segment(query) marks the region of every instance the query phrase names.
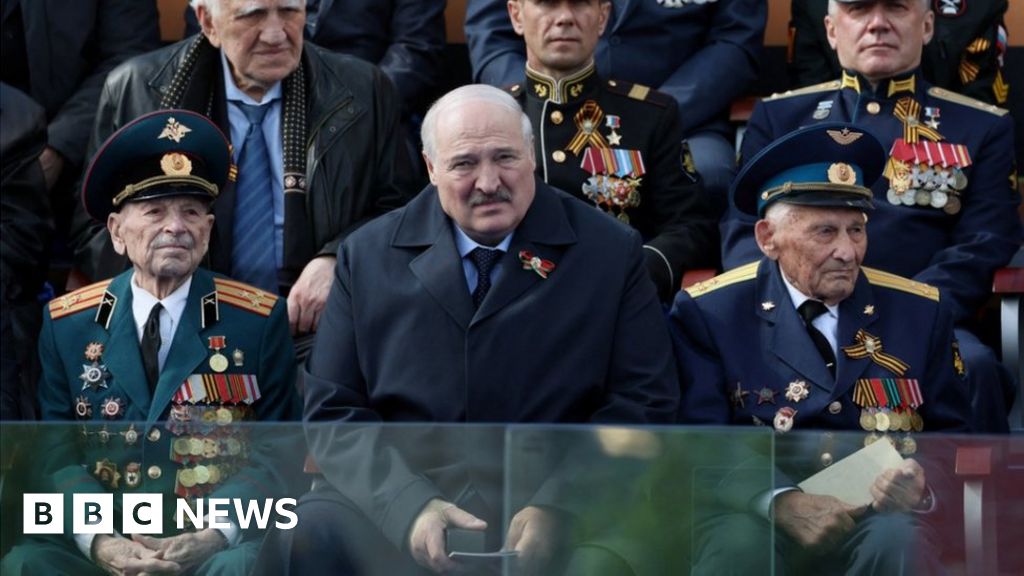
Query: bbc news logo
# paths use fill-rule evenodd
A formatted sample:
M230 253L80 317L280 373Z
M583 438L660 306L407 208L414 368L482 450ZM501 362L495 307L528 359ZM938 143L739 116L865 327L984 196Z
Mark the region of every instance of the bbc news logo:
M178 498L176 502L175 523L179 531L193 525L198 528L230 529L229 516L234 511L234 521L242 531L249 528L267 529L273 516L275 529L292 530L298 522L294 509L297 501L292 498L252 500L221 498L196 499L192 507L187 500ZM113 534L115 510L113 494L87 493L73 494L72 529L73 534ZM156 493L138 493L122 495L122 534L164 534L163 495ZM62 534L64 530L64 495L59 493L25 493L23 499L23 534Z

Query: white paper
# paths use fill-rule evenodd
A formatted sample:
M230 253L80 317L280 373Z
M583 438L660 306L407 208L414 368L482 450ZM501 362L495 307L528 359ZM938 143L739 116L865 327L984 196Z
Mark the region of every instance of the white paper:
M889 468L899 468L904 459L886 438L880 438L876 441L808 478L799 484L799 488L809 494L833 496L853 506L865 506L873 502L870 490L878 475Z

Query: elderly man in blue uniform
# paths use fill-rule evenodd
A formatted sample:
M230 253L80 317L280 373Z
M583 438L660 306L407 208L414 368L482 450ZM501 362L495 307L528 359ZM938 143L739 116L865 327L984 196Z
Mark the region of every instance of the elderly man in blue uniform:
M469 85L447 94L428 111L423 127L424 154L433 183L405 207L362 227L342 244L335 283L305 375L307 439L326 481L300 502L296 529L275 533L283 539L280 556L296 574L375 574L447 572L461 567L445 553L444 530L449 527L481 532L493 551L502 546L502 430L408 427L382 435L377 428L330 426L336 422L506 423L513 422L667 423L674 417L678 391L668 334L654 288L646 272L638 233L535 179L531 124L511 95L491 86ZM562 497L556 479L546 479L524 508L514 512L504 545L529 573L547 573L545 563L559 546L554 532ZM260 562L268 574L286 570Z
M840 80L767 98L756 106L744 139L742 157L747 159L776 138L800 126L829 121L847 121L879 137L890 155L881 179L872 186L877 200L870 230L873 249L866 257L868 265L936 286L953 315L970 382L975 430L995 432L1008 430L1007 414L1013 395L1012 379L989 348L967 329L977 310L989 295L994 271L1008 262L1021 245L1021 223L1017 213L1019 196L1015 188L1013 128L1006 111L930 85L922 79L919 67L923 45L932 37L934 16L927 0L830 0L825 31L845 71ZM751 217L732 209L723 223L723 263L728 269L758 258Z
M859 265L867 248L868 211L872 207L870 183L879 176L885 161L884 149L874 137L849 124L828 124L802 129L780 139L754 157L741 172L731 192L735 208L757 217L756 236L763 258L680 292L670 313L683 389L680 416L681 422L773 426L779 434L775 442L776 490L737 482L743 474L727 475L718 491L737 511L708 520L695 573L756 573L764 571L763 559L751 551L769 549L770 518L774 519L778 567L814 566L818 572L856 574L935 574L939 568L935 536L926 522L948 509L940 451L933 455L917 432L964 432L969 409L949 311L939 305L939 292L931 286ZM917 455L879 474L870 490L872 513L831 496L802 492L793 484L861 447L887 439L905 456ZM863 436L787 434L790 430L865 431Z
M613 0L607 32L595 48L596 69L601 77L626 80L655 88L671 96L678 106L680 123L709 196L719 212L725 207L728 187L735 173L735 153L732 141L732 129L727 117L730 104L749 90L756 78L767 14L767 3L762 0L683 0L667 1ZM507 6L524 0L470 0L467 5L466 28L474 79L491 85L506 86L523 82L526 52L506 14Z
M680 147L682 137L675 102L667 95L624 81L601 79L594 67L594 49L607 23L611 5L610 0L542 2L519 0L508 3L509 15L516 33L523 37L527 49L526 82L508 88L524 108L534 128L538 175L547 183L568 192L633 226L644 237L646 265L663 301L671 301L685 269L717 266L717 229L688 149ZM554 43L549 37L553 29L567 40Z
M41 460L47 483L39 492L113 492L119 510L122 496L138 492L165 494L163 526L174 526L175 497L264 499L284 495L281 470L299 463L275 461L288 437L280 430L261 432L231 425L244 420L285 420L297 417L299 405L294 385L295 363L283 300L264 291L197 268L206 249L213 220L211 204L228 180L231 153L226 138L208 119L184 110L168 110L143 116L118 131L101 148L87 172L83 193L89 215L107 223L115 250L131 259L131 271L53 300L45 315L39 350L44 370L39 392L43 420L83 423L80 432L47 446ZM174 535L171 529L161 536L71 535L70 523L63 537L27 539L4 559L3 574L85 574L194 571L198 574L247 574L260 542L259 530L245 530L233 516L223 529L208 528Z
M389 80L376 67L356 58L333 53L304 41L305 7L304 0L193 0L203 32L160 50L130 60L109 74L100 103L91 145L95 146L136 116L162 108L186 108L210 117L231 139L235 161L240 167L238 180L227 187L217 204L207 267L275 294L288 296L289 325L297 335L314 331L330 288L336 250L342 238L365 221L405 202L419 185L400 131L401 105ZM120 273L126 262L113 253L105 229L80 217L76 235L77 265L94 280Z

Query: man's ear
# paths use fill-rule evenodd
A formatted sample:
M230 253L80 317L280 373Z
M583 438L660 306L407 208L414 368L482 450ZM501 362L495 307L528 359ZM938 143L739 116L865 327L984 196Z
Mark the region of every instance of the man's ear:
M221 42L215 26L214 25L212 15L207 7L203 3L195 8L197 19L201 27L202 32L214 47L219 48Z
M758 245L762 252L768 257L774 260L778 258L777 248L775 240L775 231L772 223L764 219L759 219L755 225L755 238Z
M824 18L824 24L826 32L826 38L832 50L835 51L837 42L836 35L836 27L835 23L830 15L826 15Z
M521 12L522 8L520 0L508 0L507 5L508 14L514 30L518 36L523 36L524 31Z
M112 242L114 250L120 255L126 255L126 245L121 233L121 227L122 221L120 213L114 212L108 215L107 226Z
M427 168L430 182L436 186L437 183L435 177L435 168L433 163L426 153L420 153L423 159Z
M925 14L924 23L923 42L926 46L930 42L934 34L934 24L935 16L934 11L929 9Z

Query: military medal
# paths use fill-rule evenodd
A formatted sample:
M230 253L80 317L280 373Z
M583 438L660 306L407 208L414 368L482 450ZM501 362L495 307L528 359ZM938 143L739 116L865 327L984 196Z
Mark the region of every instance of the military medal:
M134 429L134 424L130 424L129 429L123 432L122 434L124 437L126 445L134 445L138 440L138 432Z
M96 434L101 444L107 444L110 439L110 434L105 424L102 429L95 433Z
M237 348L232 352L232 357L233 363L235 367L242 367L244 363L244 354L242 350Z
M614 146L618 146L621 141L621 135L615 131L620 127L620 117L615 115L606 115L606 127L610 129L608 140L609 145Z
M833 100L825 100L823 101L819 101L816 109L812 115L813 118L817 120L822 120L826 118L830 115L833 104Z
M734 407L744 407L744 396L751 394L749 391L743 391L741 382L737 382L736 386L730 395L732 403Z
M233 420L233 415L230 409L224 407L220 407L216 412L216 424L222 426L230 424Z
M757 405L768 403L775 404L775 396L776 392L772 389L767 387L763 387L758 393Z
M104 457L104 459L96 462L93 473L103 485L109 488L116 489L120 480L121 476L117 469L117 465Z
M541 278L546 279L551 272L555 269L555 264L548 260L542 259L533 255L530 251L523 250L519 252L519 258L524 270L532 270L538 274Z
M154 426L155 427L151 428L147 435L147 439L151 442L155 442L159 441L161 437L161 433L158 428Z
M178 481L181 486L187 489L193 488L196 484L196 478L193 469L187 468L178 471Z
M792 428L795 415L797 411L791 407L786 406L779 409L776 413L773 420L773 426L776 431L780 433L784 433L790 431Z
M125 483L128 488L137 488L141 483L141 477L140 464L136 462L130 462L125 469Z
M806 382L802 380L796 380L788 384L785 394L786 399L792 402L798 402L806 399L809 395L809 388Z
M874 413L867 409L862 409L861 415L859 421L859 423L863 430L868 431L874 431L876 423Z
M92 364L82 364L83 371L78 378L83 381L82 390L83 391L90 387L94 392L99 390L108 388L107 380L111 375L105 366L93 360Z
M226 336L208 336L209 348L215 352L209 359L209 365L212 370L218 373L222 373L228 368L229 364L228 359L219 351L226 346Z
M111 419L115 419L121 416L121 414L123 407L123 401L117 397L111 397L104 400L102 404L101 409L104 418Z
M79 396L76 401L75 408L76 417L80 419L87 419L91 417L92 411L91 402L84 396Z
M869 304L864 307L863 312L864 315L869 316L873 315L875 311L875 309L874 305Z
M201 485L206 484L210 479L210 474L208 468L204 465L198 465L193 470L195 478L196 484Z

